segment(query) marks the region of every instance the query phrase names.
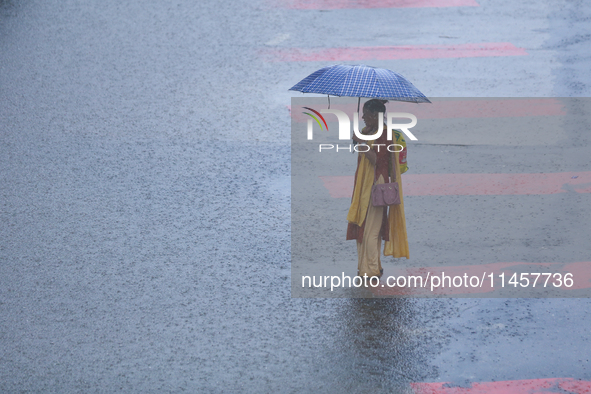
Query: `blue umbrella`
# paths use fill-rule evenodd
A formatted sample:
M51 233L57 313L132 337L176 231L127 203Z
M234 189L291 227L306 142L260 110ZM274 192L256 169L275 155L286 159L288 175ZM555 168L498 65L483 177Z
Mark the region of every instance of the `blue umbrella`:
M401 75L390 70L363 65L334 65L317 70L289 89L306 93L316 93L337 96L375 98L418 103L431 103L428 99L409 81Z

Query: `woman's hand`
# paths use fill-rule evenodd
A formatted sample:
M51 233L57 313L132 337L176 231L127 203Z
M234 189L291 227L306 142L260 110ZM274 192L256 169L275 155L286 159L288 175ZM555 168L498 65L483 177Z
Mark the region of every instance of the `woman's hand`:
M352 136L353 141L355 141L360 144L366 143L367 141L360 139L354 132L353 134L353 138Z
M371 149L367 152L360 153L363 154L368 159L373 166L376 166L377 156L376 152L372 149Z
M370 128L366 126L359 132L364 135L376 132L377 131L377 127L373 128ZM369 142L367 140L363 140L359 138L356 134L357 133L353 133L352 139L358 143L360 143L361 144Z

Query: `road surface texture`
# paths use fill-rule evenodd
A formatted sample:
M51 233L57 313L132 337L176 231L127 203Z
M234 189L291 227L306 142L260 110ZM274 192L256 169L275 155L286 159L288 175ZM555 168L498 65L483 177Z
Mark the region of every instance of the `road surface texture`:
M290 289L290 148L289 87L316 69L335 62L364 63L399 71L430 97L569 97L591 95L590 3L583 1L456 1L457 5L420 0L424 7L400 7L401 1L379 1L376 9L361 1L337 1L335 8L310 1L154 1L0 0L0 392L255 392L400 393L421 391L417 383L432 383L444 390L475 387L479 383L565 378L591 381L591 303L586 299L292 299ZM475 157L474 164L462 163L462 173L504 172L501 165L485 169L477 158L483 147L415 145L411 167L415 174L454 172L450 157ZM460 209L453 199L418 197L426 212ZM396 47L388 58L373 59L363 47L408 46L402 56ZM530 172L582 171L590 168L555 169L541 156ZM551 229L537 232L537 247L553 246ZM339 56L359 56L362 60L322 60L327 48ZM473 47L496 44L489 56L475 55ZM306 60L292 55L314 50ZM576 231L586 235L590 228L583 226ZM575 206L586 216L589 207Z

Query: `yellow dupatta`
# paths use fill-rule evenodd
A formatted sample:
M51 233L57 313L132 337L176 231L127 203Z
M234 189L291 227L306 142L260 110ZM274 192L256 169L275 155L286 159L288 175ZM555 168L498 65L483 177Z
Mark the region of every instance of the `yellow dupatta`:
M366 216L370 201L371 191L374 181L374 167L364 155L360 159L351 205L347 217L348 222L355 224L358 226L362 226ZM373 145L373 140L369 145L370 149Z
M393 174L395 173L396 182L398 183L401 204L395 205L389 207L388 219L389 225L389 240L385 242L384 251L385 256L391 255L395 258L404 257L409 258L409 250L404 209L403 195L403 191L399 161L399 153L395 151L395 163L393 163Z
M401 204L390 206L388 214L389 236L389 240L385 242L383 254L387 256L391 255L395 258L404 257L409 258L409 250L407 236L406 224L404 211L403 194L399 161L399 153L395 151L395 163L390 163L392 172L399 187ZM371 195L371 191L374 181L374 167L364 155L360 160L351 205L346 220L361 227L365 219L370 202Z

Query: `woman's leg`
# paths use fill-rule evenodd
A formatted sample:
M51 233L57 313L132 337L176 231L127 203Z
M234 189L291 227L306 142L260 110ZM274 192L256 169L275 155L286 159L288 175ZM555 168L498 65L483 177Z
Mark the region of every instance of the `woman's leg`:
M380 251L381 253L381 231L384 207L375 207L370 203L365 221L365 225L363 237L363 242L357 242L358 258L358 268L360 277L366 274L369 276L380 276L381 266ZM383 183L383 179L381 175L377 183Z

